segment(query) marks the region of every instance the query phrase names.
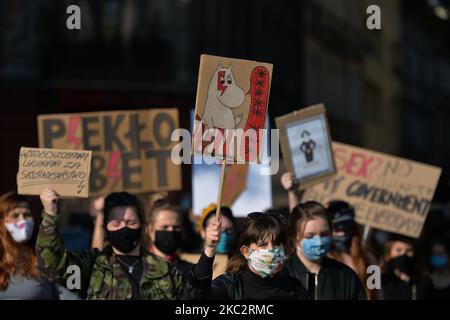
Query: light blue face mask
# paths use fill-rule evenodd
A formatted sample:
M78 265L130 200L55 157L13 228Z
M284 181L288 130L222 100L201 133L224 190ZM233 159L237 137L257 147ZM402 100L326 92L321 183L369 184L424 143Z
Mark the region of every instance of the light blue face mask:
M313 261L320 260L329 251L331 244L331 237L327 236L328 237L315 237L307 239L303 239L300 244L301 246L301 251L303 255L308 259Z
M221 233L220 241L219 242L216 249L217 253L221 254L225 254L229 253L232 248L235 239L235 235L234 231L230 231L228 232L226 231Z
M438 254L432 254L430 258L430 263L432 267L436 269L440 269L444 268L447 264L448 263L448 259L446 256Z

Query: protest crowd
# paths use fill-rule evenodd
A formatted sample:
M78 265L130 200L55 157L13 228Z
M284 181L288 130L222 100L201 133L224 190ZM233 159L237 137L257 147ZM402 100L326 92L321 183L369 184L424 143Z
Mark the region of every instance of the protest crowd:
M181 164L173 155L177 147L171 137L179 127L178 110L174 108L83 113L38 115L39 148L20 147L17 190L0 196L0 299L180 300L414 300L450 298L449 234L444 222L439 232L432 226L424 226L442 169L332 141L324 104L315 105L275 118L286 171L278 181L289 206L253 209L251 200L244 218L233 213L233 203L246 188L247 174L249 164L262 164L263 141L259 132L265 132L272 64L202 54L192 136L194 156L210 150L206 138L213 131L212 150L207 156L221 161L220 183L211 185L203 177L202 184L218 191L217 201L201 194L211 204L199 212L170 198L170 191L181 191ZM84 208L81 197L90 200L89 212ZM228 137L229 130L250 135ZM63 204L68 197L72 204L71 213ZM253 189L250 200L258 196Z
M0 149L0 309L11 304L14 318L25 311L63 318L93 316L87 309L100 304L103 318L108 310L117 317L130 317L142 305L143 314L162 319L223 318L218 307L249 307L260 320L263 314L273 319L304 317L309 306L314 317L325 312L361 317L394 315L377 307L394 301L433 300L425 314L436 314L435 300L450 300L450 140L447 136L450 119L450 0L310 0L258 1L181 0L35 1L4 0L0 2ZM402 319L422 303L407 303L396 309ZM113 307L102 307L110 302L88 302L84 300L109 300ZM59 300L71 300L67 306Z
M372 251L367 241L363 243L360 226L355 221L355 209L350 203L337 199L324 204L313 201L303 202L294 175L287 171L280 182L289 195L289 209L272 208L264 212L250 212L239 229L231 208L221 206L219 219L215 215L217 207L214 203L204 210L197 221L191 221L179 204L170 201L166 193L154 193L147 204L142 203L136 196L127 192L116 192L92 200L91 213L92 235L79 233L78 237L92 239L91 243L81 242L70 244L67 239L77 242L74 237L63 239L59 226L63 213L59 209L60 195L50 187L45 189L39 194L43 209L41 219L33 219L34 208L28 197L12 192L1 195L0 203L0 299L159 299L290 300L350 300L383 299L389 300L448 299L450 294L450 274L448 238L438 233L430 242L426 258L419 256L417 239L389 233L382 241L383 251L380 256ZM367 267L371 265L381 265L381 288L369 288ZM228 258L224 273L213 279L213 262L216 254L224 255ZM81 278L78 288L67 289L71 274L67 272L71 265L79 267ZM197 253L197 261L193 263L183 260L181 251L190 246L191 253ZM68 250L71 245L81 250Z

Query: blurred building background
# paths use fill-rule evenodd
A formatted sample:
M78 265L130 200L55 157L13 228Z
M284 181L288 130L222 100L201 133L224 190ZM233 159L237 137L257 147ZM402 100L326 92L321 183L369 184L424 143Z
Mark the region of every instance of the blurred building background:
M275 117L314 103L323 102L327 105L332 135L335 140L439 166L444 169L435 199L439 202L449 201L450 140L447 133L450 120L450 5L448 0L299 0L285 1L255 0L106 0L99 1L78 0L0 0L0 136L2 155L0 159L0 193L16 188L17 157L20 146L37 146L36 115L44 113L58 113L156 107L179 107L182 127L189 127L189 112L194 106L199 57L203 53L270 62L275 65L269 108L272 128ZM74 3L81 7L82 30L66 29L66 7ZM381 30L367 30L366 25L366 9L372 3L381 7ZM286 197L279 183L279 176L275 176L273 188L274 204L286 205ZM190 168L186 165L183 170L184 191L176 194L179 199L190 194Z

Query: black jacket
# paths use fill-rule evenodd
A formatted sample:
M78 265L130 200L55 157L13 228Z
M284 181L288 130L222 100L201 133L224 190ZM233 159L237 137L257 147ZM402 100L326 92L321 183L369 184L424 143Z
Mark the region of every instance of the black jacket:
M202 255L199 260L197 267L201 265L208 268L202 269L208 272L200 272L205 275L201 277L196 275L195 267L191 269L191 272L185 287L184 299L207 300L243 300L252 299L257 300L264 299L277 300L275 299L298 300L307 300L308 296L306 290L299 281L288 276L288 275L279 273L273 278L262 279L247 268L241 273L226 273L212 280L212 269L209 265L213 259L209 259Z
M290 276L299 280L305 288L312 299L317 300L366 300L366 294L360 280L354 271L347 266L333 259L327 257L323 258L320 270L317 275L310 273L301 261L296 254L295 254L288 259L287 264L283 271Z
M181 259L179 259L175 261L171 264L175 267L181 272L183 277L183 281L187 281L188 278L191 270L194 264L191 263Z
M184 298L194 300L240 300L253 299L243 293L244 281L242 274L226 273L211 281L211 277L208 279L189 279L186 285ZM304 300L308 300L308 296L305 289L298 280L286 277L286 281L290 281L292 285L290 292L291 298L279 298L281 299ZM273 300L277 299L276 295L266 298ZM278 275L282 277L286 276Z
M397 277L393 271L389 271L391 272L384 273L381 278L382 286L382 298L385 300L416 300L433 299L433 287L432 282L430 278L426 276L419 276L409 282L402 281L401 279Z

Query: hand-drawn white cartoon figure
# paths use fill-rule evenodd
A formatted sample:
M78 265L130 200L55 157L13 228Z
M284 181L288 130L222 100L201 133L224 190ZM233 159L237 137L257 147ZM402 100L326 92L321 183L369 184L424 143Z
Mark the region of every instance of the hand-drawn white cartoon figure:
M245 98L245 92L236 82L233 74L231 65L226 69L219 64L210 81L203 119L209 129L214 128L235 129L242 119L242 114L235 117L232 110L241 106Z

